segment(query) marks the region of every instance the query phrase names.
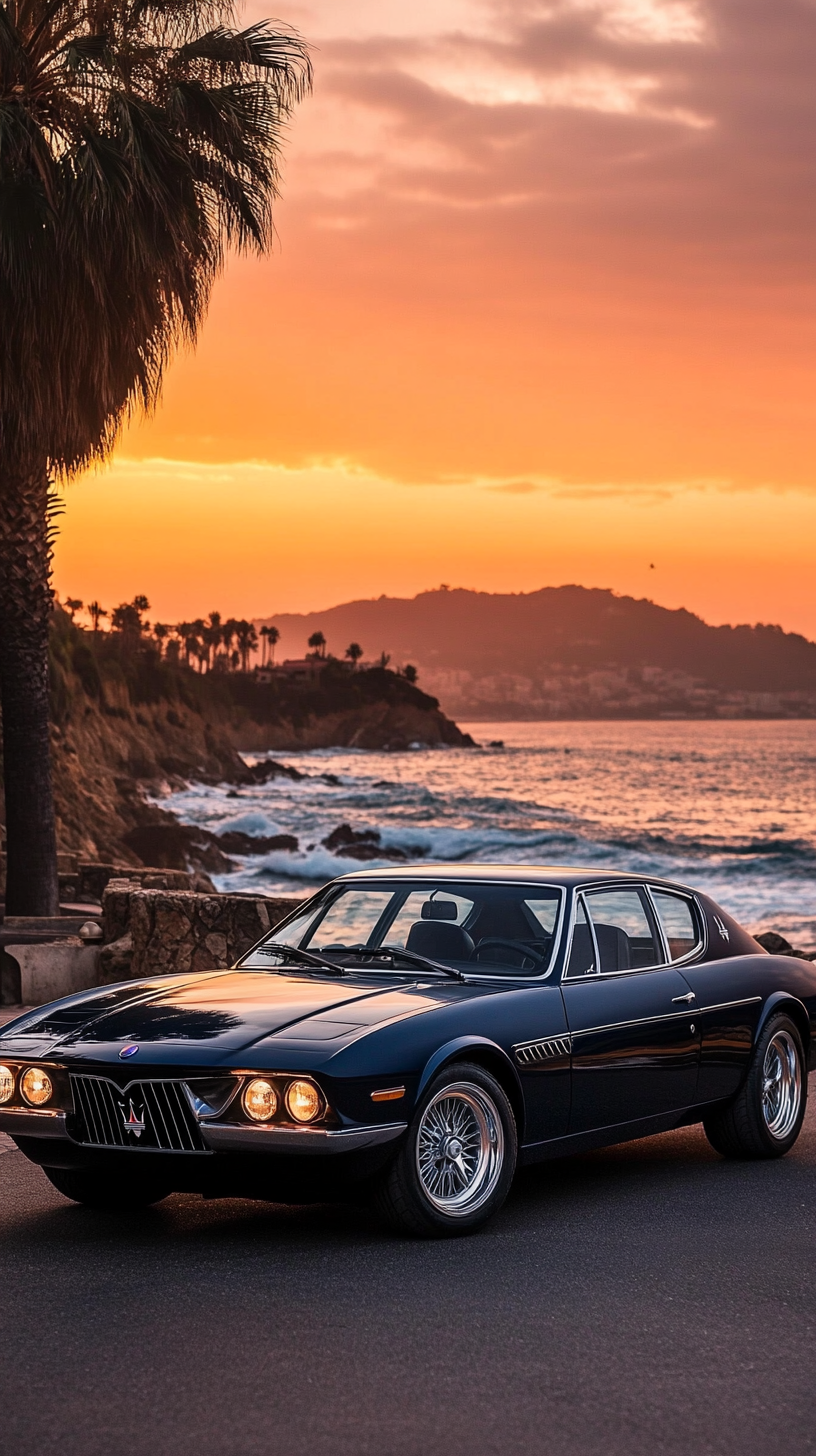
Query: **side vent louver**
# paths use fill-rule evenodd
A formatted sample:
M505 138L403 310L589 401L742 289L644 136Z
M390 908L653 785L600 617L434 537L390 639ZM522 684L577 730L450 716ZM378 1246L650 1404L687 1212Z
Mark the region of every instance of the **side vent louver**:
M571 1038L567 1035L516 1046L513 1049L517 1063L522 1066L529 1066L543 1064L556 1059L569 1058L571 1051Z

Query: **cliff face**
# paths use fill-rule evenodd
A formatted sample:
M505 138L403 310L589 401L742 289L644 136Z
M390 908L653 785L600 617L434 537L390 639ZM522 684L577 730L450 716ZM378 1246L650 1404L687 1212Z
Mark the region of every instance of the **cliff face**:
M337 745L367 748L403 748L414 742L460 745L470 741L439 711L437 702L394 673L379 669L359 674L326 672L321 686L306 690L256 683L250 674L200 675L187 668L160 662L154 651L110 638L98 640L74 627L62 611L55 612L51 662L52 745L59 848L132 866L144 862L132 845L141 843L138 832L148 826L172 825L172 815L146 802L145 794L164 786L179 787L190 781L245 783L248 771L238 751L293 750ZM0 820L5 818L0 796Z

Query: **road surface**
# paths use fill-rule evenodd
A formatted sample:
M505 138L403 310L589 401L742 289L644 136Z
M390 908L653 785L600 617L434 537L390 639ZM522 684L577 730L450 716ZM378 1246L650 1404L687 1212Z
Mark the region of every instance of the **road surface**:
M816 1103L794 1153L777 1164L729 1164L716 1157L697 1128L524 1172L503 1212L482 1234L453 1242L404 1242L384 1233L369 1213L330 1205L301 1209L179 1196L140 1216L95 1214L69 1204L15 1148L0 1155L0 1445L9 1456L354 1456L656 1455L791 1456L816 1449L816 1325Z

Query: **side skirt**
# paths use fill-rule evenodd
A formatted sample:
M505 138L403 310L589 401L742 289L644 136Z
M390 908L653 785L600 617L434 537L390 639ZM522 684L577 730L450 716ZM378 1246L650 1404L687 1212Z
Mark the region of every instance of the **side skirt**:
M520 1149L519 1164L523 1166L639 1139L700 1122L707 1108L701 1104L693 1107L634 1121L611 1125L586 1132L526 1145Z

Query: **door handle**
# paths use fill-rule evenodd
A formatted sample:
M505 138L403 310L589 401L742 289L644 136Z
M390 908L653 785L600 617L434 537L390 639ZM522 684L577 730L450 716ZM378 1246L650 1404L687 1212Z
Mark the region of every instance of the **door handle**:
M689 993L673 998L672 999L672 1004L685 1003L689 1003L696 998L695 992L691 991Z

